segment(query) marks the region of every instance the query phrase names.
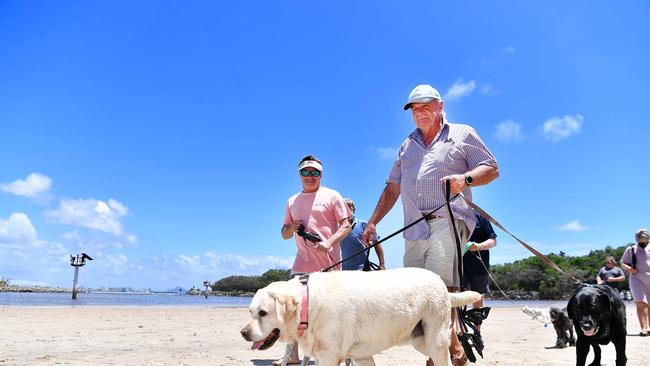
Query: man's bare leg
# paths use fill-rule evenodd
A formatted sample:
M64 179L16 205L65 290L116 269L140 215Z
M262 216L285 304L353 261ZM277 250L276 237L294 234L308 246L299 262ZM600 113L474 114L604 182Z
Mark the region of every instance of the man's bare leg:
M301 360L299 359L298 350L298 342L294 342L292 346L292 348L290 356L288 362L287 360L287 364L300 364ZM282 363L283 359L280 359L275 361L271 364L274 366L280 366Z

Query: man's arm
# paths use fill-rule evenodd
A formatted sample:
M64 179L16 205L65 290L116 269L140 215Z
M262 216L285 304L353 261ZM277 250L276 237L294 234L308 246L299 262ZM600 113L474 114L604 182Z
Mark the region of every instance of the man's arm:
M609 282L624 282L625 280L625 276L622 270L620 271L621 275L616 277L611 277L606 281Z
M489 239L484 241L480 243L475 243L468 249L471 251L488 250L496 246L497 242L496 243L496 239L491 238Z
M347 217L339 221L339 226L336 232L328 240L324 240L318 243L319 245L319 249L326 251L329 251L333 243L339 242L349 235L352 230L351 225Z
M601 277L601 272L599 271L596 277L596 280L597 284L603 284L603 281Z
M362 235L362 239L365 244L369 244L376 236L376 224L380 222L387 213L392 209L400 194L400 185L396 183L387 183L386 186L381 195L378 203Z
M484 185L488 184L499 176L499 171L498 167L486 165L480 165L464 174L456 174L444 177L439 180L443 183L448 179L450 180L452 194L458 194L464 189L468 187L465 177L469 175L472 179L472 187Z

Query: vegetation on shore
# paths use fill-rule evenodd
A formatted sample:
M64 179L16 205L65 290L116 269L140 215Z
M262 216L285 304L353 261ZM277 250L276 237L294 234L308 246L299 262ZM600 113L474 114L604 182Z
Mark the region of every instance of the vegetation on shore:
M226 292L230 294L253 293L259 289L266 286L272 282L279 281L284 281L290 279L290 270L276 269L270 269L260 276L231 276L223 278L216 282L212 286L212 290L219 292Z
M510 298L518 300L524 299L531 300L539 299L550 300L568 298L576 287L575 283L570 279L546 264L536 257L532 256L512 263L492 265L490 271L497 284L491 281L492 298L505 298L498 289L499 286ZM613 256L619 261L626 247L632 244L629 244L615 248L609 246L602 250L594 250L583 256L569 256L560 250L559 254L551 253L546 255L564 271L579 280L586 283L595 283L595 278L600 268L604 266L606 256ZM232 276L224 278L214 283L212 287L214 291L226 292L230 294L252 293L274 281L289 280L290 270L271 269L260 276ZM628 289L627 281L621 285L621 289Z

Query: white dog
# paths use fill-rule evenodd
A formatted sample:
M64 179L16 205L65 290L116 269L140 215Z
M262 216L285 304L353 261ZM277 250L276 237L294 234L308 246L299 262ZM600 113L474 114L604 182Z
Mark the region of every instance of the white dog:
M410 343L421 353L432 358L436 366L449 365L449 348L451 332L450 308L476 302L482 296L476 292L448 293L442 280L433 272L417 268L403 268L393 270L368 272L356 271L342 271L311 274L308 283L308 326L302 335L298 336L298 326L301 318L302 286L298 279L275 282L257 292L250 305L252 319L240 332L246 340L254 342L253 349L268 349L278 340L288 343L298 340L301 349L306 355L319 360L319 366L337 366L347 358L353 359L358 366L375 366L372 355L398 344Z

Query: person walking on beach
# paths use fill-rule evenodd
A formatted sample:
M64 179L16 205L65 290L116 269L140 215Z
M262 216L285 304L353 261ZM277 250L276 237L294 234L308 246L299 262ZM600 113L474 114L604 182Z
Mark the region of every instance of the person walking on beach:
M356 210L355 203L349 198L345 198L344 200L347 206L352 211L352 216L349 218L352 229L351 233L341 241L341 257L345 259L366 248L362 239L362 235L368 222L358 219L354 214ZM367 253L360 253L342 263L342 270L363 270L366 262L370 253L366 252ZM385 270L385 262L383 249L379 243L374 248L379 261L379 266L381 270ZM378 240L378 237L373 240Z
M648 336L648 329L650 321L649 311L650 291L650 248L648 248L648 243L650 239L650 234L647 229L643 228L637 231L635 235L636 244L626 248L621 260L621 267L626 271L630 273L629 284L632 295L636 306L636 310L641 329L640 336L644 337Z
M497 245L497 234L495 233L491 224L486 218L479 214L475 214L476 220L476 225L469 239L468 245L471 244L466 252L463 256L463 279L462 283L464 288L470 290L475 291L483 295L489 292L489 276L488 271L490 267L490 254L489 250ZM484 300L481 298L473 304L473 308L477 309L484 307ZM480 331L481 325L476 324L477 331Z
M616 258L612 256L608 256L606 259L606 264L599 271L596 277L597 284L605 284L616 290L617 294L620 290L620 286L625 280L625 275L623 271L620 267L616 266Z
M487 184L499 176L497 161L473 128L467 125L449 123L444 112L444 103L438 91L429 85L418 85L411 92L403 110L410 109L416 128L402 144L376 208L369 220L363 235L364 242L369 243L376 235L376 226L392 208L401 195L405 225L410 224L446 202L445 181L449 180L452 194L462 193L466 199L471 200L471 187ZM460 283L456 244L447 211L443 209L433 214L404 232L405 243L404 266L426 268L440 275L449 291L459 291ZM450 203L461 242L465 244L475 225L475 218L472 210L461 197ZM468 360L454 330L451 339L450 353L452 362L455 366L468 364ZM427 365L433 364L429 358ZM455 319L455 310L451 317Z
M351 227L349 220L351 213L340 194L336 191L321 185L323 170L322 162L314 156L308 154L299 162L298 169L302 190L289 198L286 206L281 235L284 240L295 238L297 252L291 272L292 276L319 271L340 261L340 241L350 233ZM298 343L294 342L288 364L299 364ZM282 360L273 361L274 366L280 365Z

